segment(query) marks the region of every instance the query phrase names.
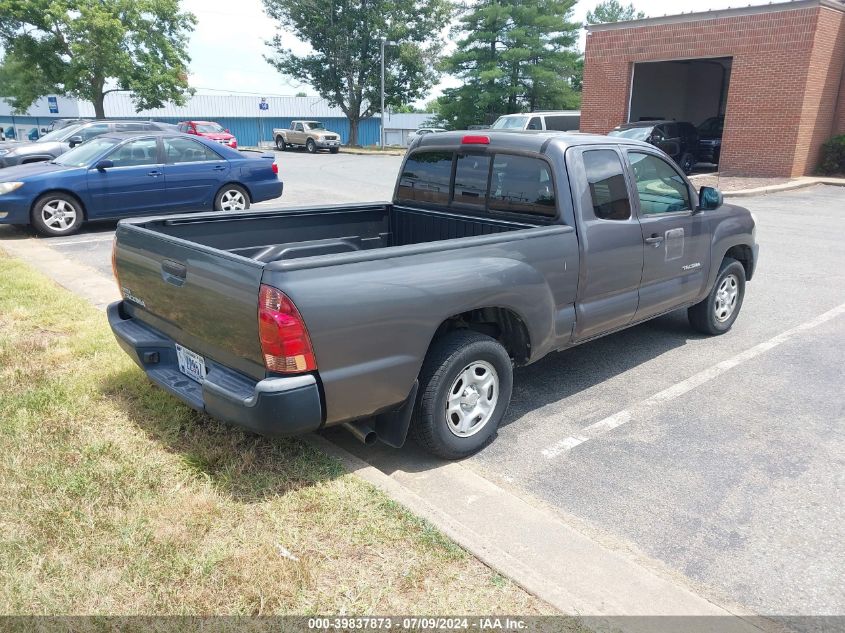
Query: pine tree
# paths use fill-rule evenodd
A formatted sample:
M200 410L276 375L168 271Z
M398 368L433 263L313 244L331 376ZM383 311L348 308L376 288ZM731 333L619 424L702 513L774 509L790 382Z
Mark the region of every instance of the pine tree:
M578 57L575 47L580 25L569 20L575 0L480 0L467 8L461 16L457 31L460 37L457 51L444 60L443 69L464 81L463 86L445 91L437 101L442 122L457 128L479 123L490 123L501 114L540 109L562 109L577 107L581 97L573 87L572 80L576 73Z

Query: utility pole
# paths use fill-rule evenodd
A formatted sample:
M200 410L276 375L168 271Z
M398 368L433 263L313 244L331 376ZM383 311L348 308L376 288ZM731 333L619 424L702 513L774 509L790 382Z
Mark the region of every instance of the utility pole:
M385 144L385 46L397 44L393 41L387 41L385 37L382 37L380 41L381 43L380 51L381 55L381 99L380 110L381 114L380 129L380 146L383 151Z

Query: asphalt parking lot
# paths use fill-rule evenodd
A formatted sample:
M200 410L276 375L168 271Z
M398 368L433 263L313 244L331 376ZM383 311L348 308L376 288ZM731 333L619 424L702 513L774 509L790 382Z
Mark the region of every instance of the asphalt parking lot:
M770 196L735 199L757 215L761 258L738 321L730 333L718 338L701 337L690 329L683 311L550 357L516 373L512 406L495 442L467 463L478 472L541 500L612 545L642 553L689 579L707 596L740 604L760 614L845 614L845 424L845 401L842 388L845 333L845 188L819 186ZM306 154L301 152L279 154L280 176L286 183L282 201L262 203L263 207L389 199L401 157ZM43 243L110 276L109 254L114 225L106 225ZM360 447L339 431L329 436L386 471L397 466L394 449ZM0 240L20 233L0 226Z

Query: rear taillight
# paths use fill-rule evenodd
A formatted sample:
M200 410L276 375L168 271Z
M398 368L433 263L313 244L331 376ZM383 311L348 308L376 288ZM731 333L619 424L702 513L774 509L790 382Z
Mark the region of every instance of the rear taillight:
M297 373L317 370L316 361L306 326L295 305L284 293L273 287L261 285L260 289L258 318L260 342L266 368L270 371L282 373Z
M111 263L113 275L118 286L118 290L122 295L122 291L117 269L117 238L115 233L113 240L111 259Z
M275 161L272 165L272 170L274 174L278 174L279 172L278 164Z

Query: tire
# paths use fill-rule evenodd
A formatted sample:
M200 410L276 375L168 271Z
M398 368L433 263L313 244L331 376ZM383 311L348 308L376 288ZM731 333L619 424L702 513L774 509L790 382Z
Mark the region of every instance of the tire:
M746 278L744 268L741 263L734 259L726 257L722 262L715 282L709 294L704 300L688 309L688 316L691 326L697 331L710 335L719 335L729 331L739 314L744 298Z
M434 342L427 355L420 374L420 385L410 430L412 436L421 447L436 456L447 459L460 459L476 453L493 439L510 402L513 383L513 368L511 360L505 348L491 337L469 330L458 330L449 333ZM452 400L456 410L449 412L449 393L454 393ZM484 384L491 384L486 393Z
M219 190L214 200L214 210L219 211L237 211L249 209L250 205L250 200L249 195L243 187L235 184L227 184Z
M690 174L693 170L695 166L696 162L695 157L690 153L686 153L682 155L679 165L685 174Z
M283 137L279 136L277 136L275 140L275 144L278 151L285 151L287 147L287 146Z
M312 139L308 139L306 143L306 150L310 153L316 153L317 149L315 141Z
M77 199L67 194L56 192L46 194L37 199L33 206L31 213L31 223L37 232L45 236L64 236L71 235L77 232L84 222L84 214L82 205Z
M336 154L339 152L339 148L335 147L334 148L330 148L330 153L332 154Z

